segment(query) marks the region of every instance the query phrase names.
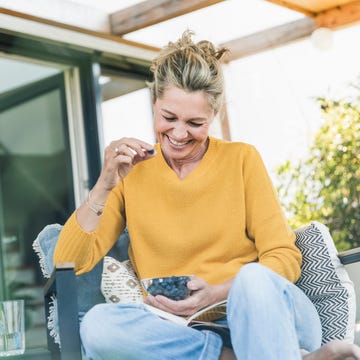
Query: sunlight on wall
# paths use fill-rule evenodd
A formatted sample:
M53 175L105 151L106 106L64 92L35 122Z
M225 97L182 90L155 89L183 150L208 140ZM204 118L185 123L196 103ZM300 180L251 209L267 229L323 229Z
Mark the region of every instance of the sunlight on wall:
M102 119L103 126L104 146L108 146L111 141L125 137L135 137L154 145L155 140L153 132L150 95L148 89L144 88L102 103Z

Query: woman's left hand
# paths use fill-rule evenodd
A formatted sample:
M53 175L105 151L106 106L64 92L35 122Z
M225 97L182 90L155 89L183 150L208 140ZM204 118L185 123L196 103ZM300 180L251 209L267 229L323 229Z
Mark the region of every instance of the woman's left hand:
M215 285L209 285L205 280L194 277L188 282L187 287L191 290L191 294L187 299L174 301L162 295L153 296L149 294L145 300L145 303L177 315L190 316L199 310L207 306L215 303L224 299L219 298L218 287Z

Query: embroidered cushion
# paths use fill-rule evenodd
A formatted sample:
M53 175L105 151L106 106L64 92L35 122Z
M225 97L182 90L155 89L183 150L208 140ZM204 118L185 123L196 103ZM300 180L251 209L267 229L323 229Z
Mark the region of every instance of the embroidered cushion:
M143 302L143 297L140 283L132 267L130 260L126 260L121 262L107 255L104 259L101 286L101 291L107 303L116 303Z
M301 288L314 304L319 314L322 326L323 334L323 344L333 339L342 339L348 342L352 343L354 339L355 320L356 312L356 303L354 287L344 267L339 260L337 251L332 238L327 227L318 222L312 222L311 224L295 231L296 237L296 244L302 253L303 261L301 270L302 274L300 278L296 284Z

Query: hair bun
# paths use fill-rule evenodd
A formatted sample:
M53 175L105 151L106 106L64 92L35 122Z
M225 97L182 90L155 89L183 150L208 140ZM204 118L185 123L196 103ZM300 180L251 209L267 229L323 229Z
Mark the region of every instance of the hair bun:
M219 61L228 50L229 49L223 48L217 50L214 44L207 40L202 40L195 44L192 39L194 32L190 30L186 30L182 35L180 39L175 43L169 42L168 46L169 50L171 47L173 51L188 51L196 53L202 55L205 60L211 63L215 60Z
M215 48L214 44L209 41L205 40L201 40L203 41L198 42L197 45L199 49L201 49L205 56L205 59L209 60L213 58L217 60L221 60L222 56L229 50L225 48L217 49Z
M187 91L203 91L206 93L210 106L215 113L219 112L223 100L224 86L221 58L227 50L226 48L218 49L210 41L204 40L195 43L192 38L194 32L187 29L177 41L168 43L160 52L158 56L154 59L150 68L154 75L154 81L147 83L151 90L152 96L154 102L163 95L167 87L174 86Z

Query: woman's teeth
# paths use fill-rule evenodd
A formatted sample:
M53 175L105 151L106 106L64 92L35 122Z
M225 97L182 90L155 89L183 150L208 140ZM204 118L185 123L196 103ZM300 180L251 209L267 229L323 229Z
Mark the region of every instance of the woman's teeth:
M176 146L181 146L187 144L187 141L183 142L178 142L170 138L169 139L170 143Z

